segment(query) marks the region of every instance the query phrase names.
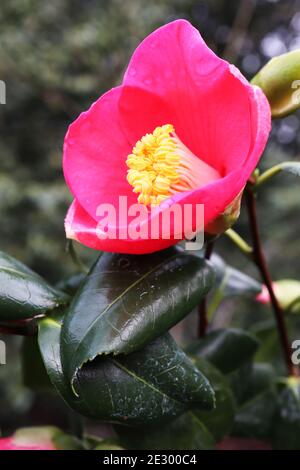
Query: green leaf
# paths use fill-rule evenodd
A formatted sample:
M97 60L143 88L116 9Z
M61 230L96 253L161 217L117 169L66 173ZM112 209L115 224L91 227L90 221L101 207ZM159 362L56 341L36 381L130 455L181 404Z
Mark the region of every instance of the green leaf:
M231 389L235 398L236 404L240 405L245 402L248 395L249 377L251 376L253 363L251 361L247 361L247 362L237 369L233 371L227 376L230 384Z
M275 382L276 375L274 369L270 364L266 363L261 363L257 364L251 364L251 369L246 381L247 385L246 392L244 396L244 400L251 399L255 396L258 395L267 389L273 387Z
M89 416L89 408L83 399L75 396L68 381L63 374L60 353L60 337L61 331L62 315L54 317L46 317L39 322L38 340L39 346L44 364L49 377L52 384L65 401L72 409L86 416Z
M254 336L242 330L233 328L215 330L188 347L187 352L198 357L203 358L212 363L224 373L228 373L238 368L253 356L258 346L258 342Z
M77 291L81 284L84 280L86 276L87 275L83 273L79 273L77 274L72 276L65 279L64 279L58 283L57 282L56 288L68 294L73 296Z
M254 332L260 343L260 345L256 353L254 358L256 362L277 362L277 360L281 361L282 357L278 336L278 332L274 324L273 318L264 322L260 322L253 326L252 331Z
M62 335L62 356L63 368L70 381L74 380L75 375L82 365L99 355L129 353L139 349L165 332L189 313L207 293L214 280L213 270L205 261L194 255L173 248L156 254L134 256L104 253L97 261L72 303L63 324Z
M94 447L93 450L124 450L124 448L115 440L110 439L107 439L103 440Z
M75 384L78 396L74 395L62 371L59 347L60 323L50 317L40 321L39 342L45 365L52 382L71 407L83 415L110 422L137 425L163 423L178 416L190 407L213 408L214 404L214 393L207 379L202 375L169 335L157 339L140 351L128 355L99 357L82 368L77 375Z
M214 407L214 393L207 379L194 367L192 363L177 346L169 335L155 340L140 351L126 356L98 358L85 366L78 374L75 384L79 396L86 397L89 404L96 404L96 417L108 421L121 422L134 425L142 425L146 423L164 422L180 414L189 407L198 407L209 409Z
M277 408L273 424L272 441L273 448L277 450L300 450L300 382L299 378L291 378L283 389L278 397Z
M24 338L22 348L22 368L23 384L27 387L33 390L38 391L48 389L51 385L49 378L46 372L44 364L42 360L36 336L30 336Z
M68 299L66 295L50 286L42 278L27 267L7 254L0 252L0 320L17 320L29 318L44 314L66 303Z
M230 378L231 382L238 404L238 408L236 413L233 434L242 437L250 437L258 439L269 439L272 427L272 421L276 407L276 401L275 372L269 364L258 364L248 363L232 374Z
M215 443L213 437L206 427L197 417L194 413L188 412L167 425L157 428L153 427L149 428L140 428L137 430L133 428L127 428L123 426L117 426L116 430L122 444L126 449L140 450L205 450L212 449Z
M214 390L216 399L216 406L214 410L207 411L203 410L195 410L194 413L212 434L218 443L224 436L229 434L232 428L234 422L235 406L233 395L226 377L216 368L208 362L199 358L195 358L194 362L197 367L209 380Z
M266 363L255 364L249 361L240 368L229 375L229 381L237 403L241 405L268 389L273 387L275 382L275 371L271 365Z
M238 410L235 416L235 420L233 434L240 437L250 437L258 439L268 439L270 436L272 428L272 422L276 408L276 395L275 388L271 387L266 389L262 392L243 404Z
M98 436L87 434L85 434L83 438L83 442L86 449L89 450L125 450L121 445L119 441L115 438L110 438L104 439Z
M57 450L86 450L84 445L80 440L73 436L62 432L59 432L53 436L53 443Z
M227 264L218 254L212 254L211 261L216 272L216 286L220 291L223 297L227 298L237 296L246 296L253 297L261 292L262 286L259 282L249 276Z

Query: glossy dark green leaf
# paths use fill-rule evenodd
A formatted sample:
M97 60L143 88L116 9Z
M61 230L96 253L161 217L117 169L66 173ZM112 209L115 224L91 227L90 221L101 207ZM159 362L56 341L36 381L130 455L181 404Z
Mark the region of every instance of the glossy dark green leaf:
M38 342L45 367L52 384L58 392L70 407L79 413L89 416L89 408L85 403L84 399L75 396L68 381L63 374L60 353L60 340L62 316L58 317L46 317L39 322Z
M242 330L233 328L226 328L213 331L191 345L187 348L187 352L189 353L205 359L213 364L224 373L228 373L238 368L253 356L258 346L258 342L254 336Z
M27 387L33 390L39 391L40 390L48 389L52 386L48 376L43 362L41 356L36 336L30 336L24 338L22 346L22 368L23 384Z
M74 295L84 280L86 276L87 275L83 273L79 273L77 274L62 280L56 286L56 288L70 295Z
M190 360L178 347L169 335L157 339L148 345L142 350L128 355L99 357L86 365L79 371L74 384L79 397L74 395L62 371L59 348L60 323L50 317L40 321L39 342L44 361L50 377L53 383L69 405L81 414L106 421L136 425L163 423L182 414L188 407L214 408L214 393L208 381L197 369Z
M62 335L62 360L64 371L71 381L83 364L102 354L130 353L139 349L165 332L190 312L201 300L208 291L214 280L213 270L204 260L174 248L149 255L132 256L106 253L102 255L91 271L83 285L73 300L63 324Z
M274 369L271 364L263 363L256 364L252 364L250 372L246 381L247 383L247 390L244 396L244 400L249 400L253 397L261 393L267 389L273 387L276 379L276 375Z
M166 336L153 341L142 350L126 356L112 357L98 357L91 363L86 364L78 374L75 384L79 396L89 397L85 400L95 404L96 416L106 421L123 422L135 425L140 425L166 421L181 414L183 410L189 407L198 407L209 409L214 407L214 393L207 379L199 373L192 363L177 346L170 336Z
M248 361L240 367L227 375L230 385L232 391L235 398L236 404L240 405L246 401L248 395L249 377L251 376L253 364L252 361Z
M212 434L217 441L219 441L225 436L229 434L233 426L235 411L235 404L232 392L226 377L216 368L208 362L199 358L195 358L194 362L197 367L209 380L214 390L216 399L216 405L215 409L209 411L201 410L194 410L194 413Z
M230 385L235 397L236 402L241 405L270 388L274 387L276 376L274 368L270 364L264 363L256 364L250 361L231 373L228 377Z
M276 396L275 387L265 390L251 399L245 402L238 410L235 416L235 421L233 430L233 434L240 437L249 437L259 439L269 439L271 433L273 420L276 408Z
M300 383L299 379L290 379L291 383L286 385L280 393L278 398L275 416L272 429L272 444L274 449L279 450L300 450Z
M0 267L15 270L24 273L39 277L38 276L38 275L27 266L10 255L4 252L0 251Z
M148 450L205 450L212 449L215 443L213 437L209 431L193 412L188 412L165 426L146 428L140 428L137 430L133 428L127 428L121 425L115 428L122 444L128 449L139 450L137 449Z
M268 364L258 364L248 363L232 374L230 378L232 387L234 391L238 404L233 431L234 434L240 437L249 437L259 439L270 439L273 423L273 419L276 409L277 392L276 391L275 381L276 377L274 369Z
M211 261L216 272L216 285L220 291L220 294L224 297L229 298L227 297L242 296L254 297L261 292L262 286L260 283L246 274L234 268L229 265L217 254L212 254Z
M46 281L27 267L7 254L0 252L0 320L16 320L29 318L44 314L66 303L67 299L66 295L50 286Z
M254 326L253 331L260 342L260 346L257 351L255 355L255 360L258 362L270 362L277 358L281 359L280 342L279 344L278 333L274 324L273 318L265 322L261 322L255 325Z

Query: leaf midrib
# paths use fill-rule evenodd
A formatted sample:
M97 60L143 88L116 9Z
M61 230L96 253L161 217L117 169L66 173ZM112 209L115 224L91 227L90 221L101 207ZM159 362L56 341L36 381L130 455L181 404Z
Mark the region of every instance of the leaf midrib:
M173 398L168 395L162 391L158 389L152 384L148 382L140 376L136 375L133 371L130 370L115 359L110 359L110 360L114 365L122 370L132 377L136 380L141 382L153 390L157 393L170 400L171 400L179 405L182 405L184 408L184 404Z
M76 348L73 352L71 357L74 358L82 343L97 322L101 320L102 318L110 309L116 303L133 288L137 286L141 282L145 279L156 270L163 266L166 262L170 262L182 254L175 254L155 266L130 285L105 308L100 314L100 315L95 318L89 326L82 337ZM74 371L72 371L72 375L79 369L81 368L83 364L89 360L93 360L99 353L81 363L79 367L75 367Z

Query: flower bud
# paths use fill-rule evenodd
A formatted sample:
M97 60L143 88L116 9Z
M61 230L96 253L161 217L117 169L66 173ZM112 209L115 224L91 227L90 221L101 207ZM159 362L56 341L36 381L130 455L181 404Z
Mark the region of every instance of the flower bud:
M4 438L0 438L0 451L3 450L56 450L53 441L55 435L60 431L56 428L51 426L47 427L45 426L43 427L21 428L15 432L12 436Z
M293 313L297 313L300 312L300 282L296 280L289 279L279 280L280 281L273 282L273 289L276 296L282 309L284 310L288 310ZM256 300L264 304L270 304L270 297L266 286L263 286L262 292L256 297Z
M286 116L291 113L300 108L300 49L281 55L270 60L258 73L253 79L252 84L259 86L268 98L270 104L273 117L278 118Z

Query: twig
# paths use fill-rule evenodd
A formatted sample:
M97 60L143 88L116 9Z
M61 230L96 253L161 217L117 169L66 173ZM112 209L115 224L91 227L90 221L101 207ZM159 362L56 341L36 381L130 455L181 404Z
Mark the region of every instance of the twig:
M200 338L205 336L208 324L207 313L207 302L205 297L202 302L200 304L198 308L198 316L199 320L198 333L198 337ZM212 241L208 242L206 247L205 254L205 259L209 260L212 254L214 245Z
M35 319L27 319L29 320L15 321L17 320L11 321L1 321L0 324L0 334L11 335L28 336L32 336L36 335L37 331L37 323Z
M299 376L299 369L291 362L292 353L289 341L284 315L273 289L272 281L264 255L260 238L257 217L256 203L255 196L251 189L247 188L246 193L246 197L249 219L253 242L253 251L254 260L260 272L262 278L268 290L277 326L279 336L287 369L290 376Z
M232 63L235 63L243 46L246 36L247 30L251 21L254 11L256 6L257 0L241 0L235 17L234 22L227 41L227 46L224 51L223 56L225 59ZM238 47L236 46L238 41Z

